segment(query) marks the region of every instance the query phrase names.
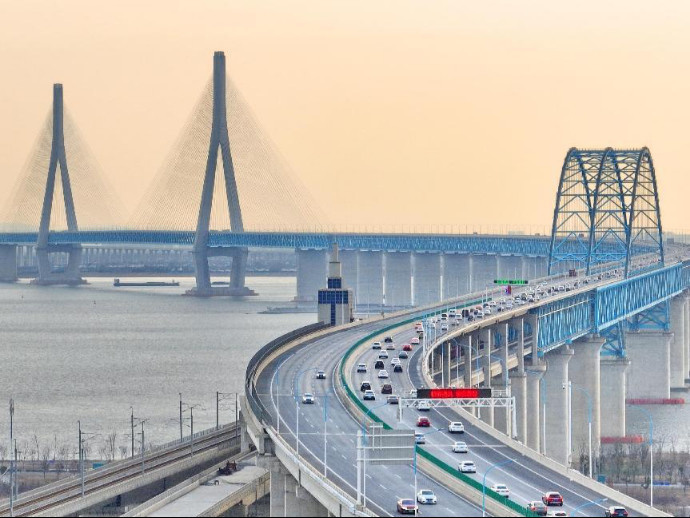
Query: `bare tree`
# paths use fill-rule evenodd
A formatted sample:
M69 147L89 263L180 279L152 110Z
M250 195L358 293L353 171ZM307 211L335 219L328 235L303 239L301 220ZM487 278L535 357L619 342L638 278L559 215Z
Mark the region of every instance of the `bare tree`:
M107 454L108 456L106 460L111 461L115 460L117 449L117 435L118 435L116 431L111 431L108 435L106 439L107 443Z
M129 451L129 447L126 445L120 445L119 448L120 458L123 459L127 458Z
M41 462L42 468L44 475L44 481L46 478L47 473L50 463L50 458L51 450L50 446L44 446L41 452Z

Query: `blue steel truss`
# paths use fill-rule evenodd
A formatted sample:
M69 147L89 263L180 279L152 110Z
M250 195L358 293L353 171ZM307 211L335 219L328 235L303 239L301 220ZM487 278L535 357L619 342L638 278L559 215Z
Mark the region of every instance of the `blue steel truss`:
M655 173L651 156L647 148L636 150L615 150L611 148L600 150L580 150L572 147L567 153L561 172L554 213L549 254L549 274L570 268L583 268L590 274L592 269L604 264L612 268L619 266L624 268L626 277L635 273L632 266L649 269L650 263L634 262L630 258L640 254L652 254L656 266L664 265L664 254L661 223Z
M409 234L282 233L278 232L211 232L209 236L209 247L264 247L269 248L330 249L335 242L340 249L353 250L410 251L431 252L526 255L531 256L548 256L548 237L531 236L435 235ZM137 245L193 247L194 231L159 231L103 230L104 231L50 232L49 244ZM0 233L0 244L19 244L30 245L36 243L37 233Z
M669 300L690 286L690 263L678 263L666 267L632 277L601 287L550 302L530 311L538 317L538 345L537 352L540 357L549 351L591 333L597 333L606 340L601 354L620 356L625 356L625 341L624 332L626 328L633 330L648 329L669 330Z

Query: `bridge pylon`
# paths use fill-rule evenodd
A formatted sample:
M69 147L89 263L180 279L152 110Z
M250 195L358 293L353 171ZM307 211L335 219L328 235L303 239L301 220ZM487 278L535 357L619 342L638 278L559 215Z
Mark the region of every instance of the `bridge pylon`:
M55 189L57 168L59 164L67 227L68 231L74 232L78 231L78 227L67 163L64 138L64 122L63 89L62 84L53 84L53 118L51 151L36 248L39 276L31 282L40 285L62 284L75 285L85 283L79 272L82 251L81 244L71 244L55 245L49 243L50 223ZM63 272L53 272L50 263L50 255L56 253L68 253L68 262Z
M204 296L217 296L221 295L240 296L255 295L256 293L245 286L246 266L248 251L247 247L224 247L211 245L209 228L219 149L221 153L225 183L226 196L230 215L230 227L232 232L240 233L244 232L234 167L230 147L227 122L226 99L226 75L225 56L222 51L215 51L214 56L213 81L213 112L211 136L193 250L195 266L196 287L186 292L187 295ZM208 256L224 256L233 258L229 286L211 286Z

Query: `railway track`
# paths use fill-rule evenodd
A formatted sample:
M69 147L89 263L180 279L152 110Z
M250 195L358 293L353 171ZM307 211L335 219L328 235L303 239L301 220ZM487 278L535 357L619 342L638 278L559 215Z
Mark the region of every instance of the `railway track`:
M89 472L84 478L84 497L88 496L135 478L155 471L185 459L192 457L191 443L188 441L147 453L144 458L144 470L143 474L141 459L131 459L114 463L110 466ZM14 504L14 516L31 516L48 511L66 503L82 498L81 489L81 477L73 476L65 480L36 489L22 495ZM240 445L240 429L233 424L197 437L194 442L194 455L227 446ZM0 504L0 516L10 516L9 500L3 500Z

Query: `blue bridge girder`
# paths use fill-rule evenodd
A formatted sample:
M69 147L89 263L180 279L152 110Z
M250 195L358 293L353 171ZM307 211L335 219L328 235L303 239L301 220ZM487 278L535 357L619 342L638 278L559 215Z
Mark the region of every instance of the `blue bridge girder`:
M209 236L209 247L246 247L312 249L329 250L335 242L340 249L351 250L401 251L460 253L536 256L547 257L549 250L549 238L545 236L498 236L476 235L390 234L270 232L211 232ZM50 233L49 245L69 244L96 245L193 246L195 235L193 231L100 230L96 231L63 232L55 231ZM37 239L37 232L17 232L13 233L0 233L0 244L34 245Z
M623 331L626 327L633 330L638 330L643 328L668 330L668 302L690 286L690 260L627 278L542 305L530 311L538 317L538 356L542 356L547 352L564 344L568 344L585 335L597 333L608 340L602 354L621 356L625 356Z

